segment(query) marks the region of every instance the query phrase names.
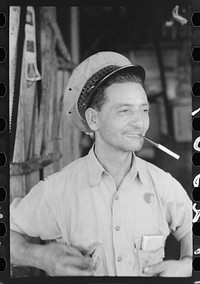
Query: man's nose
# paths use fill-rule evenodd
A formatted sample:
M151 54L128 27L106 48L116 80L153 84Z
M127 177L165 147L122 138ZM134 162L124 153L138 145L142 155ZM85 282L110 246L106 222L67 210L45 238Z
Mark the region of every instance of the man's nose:
M132 125L139 126L137 127L142 127L143 125L143 121L141 113L139 110L135 110L137 111L134 111L130 119L130 122L128 122Z

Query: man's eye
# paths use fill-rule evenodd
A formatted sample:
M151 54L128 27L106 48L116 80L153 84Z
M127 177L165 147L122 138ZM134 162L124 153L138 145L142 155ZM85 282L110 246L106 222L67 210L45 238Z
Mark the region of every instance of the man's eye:
M120 113L126 113L130 110L126 109L122 109L121 111L120 109Z
M149 109L144 109L143 112L149 112Z

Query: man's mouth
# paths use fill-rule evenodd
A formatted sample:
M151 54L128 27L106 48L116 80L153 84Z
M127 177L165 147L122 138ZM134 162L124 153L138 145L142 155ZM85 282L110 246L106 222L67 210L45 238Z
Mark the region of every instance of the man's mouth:
M126 132L125 135L133 137L136 137L141 138L140 134L141 135L144 135L140 132L141 133L135 132Z

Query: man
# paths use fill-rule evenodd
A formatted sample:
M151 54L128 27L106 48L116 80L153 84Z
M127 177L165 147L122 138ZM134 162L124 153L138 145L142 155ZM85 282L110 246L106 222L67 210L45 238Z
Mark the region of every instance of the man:
M114 52L100 52L83 61L74 71L68 83L65 94L65 107L68 118L74 126L85 132L93 133L95 137L95 143L87 156L81 158L73 162L57 173L38 183L23 200L19 199L14 200L11 206L11 263L37 267L42 269L52 276L78 275L83 276L145 276L190 277L192 270L192 211L191 202L184 189L170 174L147 162L137 157L134 153L142 148L143 138L139 135L145 135L149 125L149 105L143 85L145 77L145 71L141 66L133 65L126 57ZM180 243L181 252L180 259L163 261L164 254L165 240L171 232ZM57 240L43 245L29 243L25 235L39 237L43 240Z

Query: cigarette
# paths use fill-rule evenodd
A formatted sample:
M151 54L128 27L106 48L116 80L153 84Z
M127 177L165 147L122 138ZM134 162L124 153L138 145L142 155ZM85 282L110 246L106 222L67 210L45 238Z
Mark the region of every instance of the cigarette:
M199 108L195 110L190 114L193 116L199 112L200 110L200 108Z
M156 143L152 141L144 136L140 134L141 137L146 140L152 144L156 147L158 148L169 155L170 155L176 159L178 160L180 157L179 155L173 152L167 148L162 145L158 143Z

